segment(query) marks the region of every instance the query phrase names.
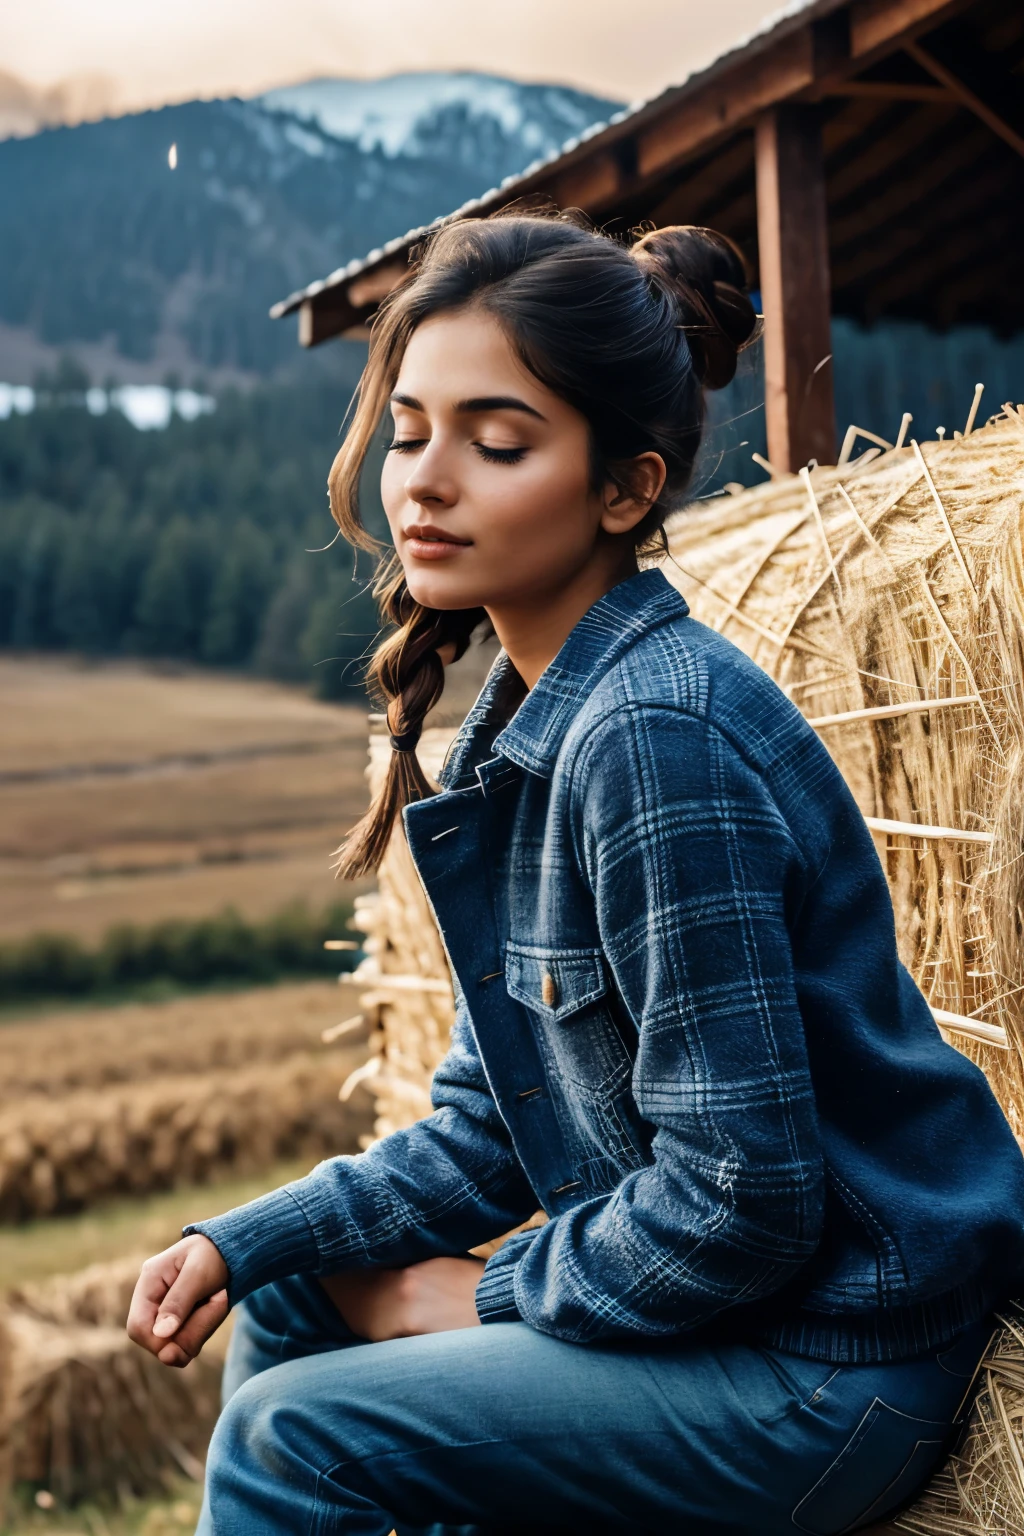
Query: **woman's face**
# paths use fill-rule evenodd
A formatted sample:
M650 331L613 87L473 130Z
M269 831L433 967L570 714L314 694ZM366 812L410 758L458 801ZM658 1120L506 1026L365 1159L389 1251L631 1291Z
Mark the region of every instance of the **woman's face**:
M632 559L632 545L619 537L623 514L608 505L617 497L613 486L596 492L590 482L588 426L583 416L544 386L521 364L498 322L476 307L426 320L415 331L407 347L393 395L394 441L386 459L381 485L384 508L412 597L432 609L533 607L580 575L591 561L608 561L608 545Z

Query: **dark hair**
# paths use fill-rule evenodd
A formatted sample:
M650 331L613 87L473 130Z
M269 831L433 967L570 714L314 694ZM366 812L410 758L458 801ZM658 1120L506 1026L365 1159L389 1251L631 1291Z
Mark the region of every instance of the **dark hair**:
M668 472L662 493L629 536L640 549L657 542L665 519L685 495L702 433L704 388L721 388L735 376L737 353L755 333L756 316L745 291L746 271L738 248L715 231L682 225L647 231L630 247L583 224L579 216L510 213L488 219L460 219L441 226L418 253L407 279L384 301L376 319L352 424L329 476L332 513L349 542L379 552L384 548L362 527L358 507L359 475L398 375L405 348L418 325L431 316L477 303L500 322L530 373L578 410L590 425L592 480L629 485L630 462L648 450L661 454ZM384 621L393 627L370 661L368 683L384 697L394 750L382 791L338 852L338 872L351 877L378 867L400 807L434 792L414 754L425 717L441 696L444 683L443 649L449 660L462 656L485 611L425 609L410 596L398 558L392 550L380 567L374 589Z

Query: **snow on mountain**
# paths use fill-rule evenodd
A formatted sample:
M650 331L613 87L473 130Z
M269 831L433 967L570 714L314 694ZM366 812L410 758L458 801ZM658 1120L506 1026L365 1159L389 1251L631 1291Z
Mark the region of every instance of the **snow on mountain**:
M472 72L426 72L401 74L378 80L325 78L271 90L254 99L266 109L298 118L336 139L352 142L365 152L380 150L390 157L430 153L431 125L450 117L467 124L488 119L507 140L520 143L529 158L546 154L618 108L619 103L560 86L528 84Z

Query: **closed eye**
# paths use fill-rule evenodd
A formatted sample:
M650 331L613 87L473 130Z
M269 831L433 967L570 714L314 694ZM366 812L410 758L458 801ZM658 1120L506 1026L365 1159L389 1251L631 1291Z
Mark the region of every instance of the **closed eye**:
M388 452L410 452L421 448L425 446L428 440L426 439L401 439L395 438L388 446Z
M528 451L526 447L502 448L491 447L482 443L473 443L482 458L487 462L505 464L514 464L520 461Z

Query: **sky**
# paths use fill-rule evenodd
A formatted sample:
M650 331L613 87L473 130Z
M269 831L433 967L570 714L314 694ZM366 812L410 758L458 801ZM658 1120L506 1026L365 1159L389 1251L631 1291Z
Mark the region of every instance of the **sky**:
M551 0L363 0L164 0L0 0L0 69L36 88L50 88L70 82L69 98L88 116L100 110L128 111L201 96L250 95L270 86L325 75L373 77L406 70L467 68L527 79L559 81L629 101L652 94L707 62L780 8L777 0Z

